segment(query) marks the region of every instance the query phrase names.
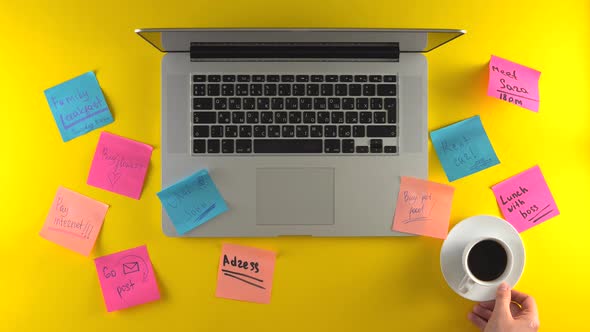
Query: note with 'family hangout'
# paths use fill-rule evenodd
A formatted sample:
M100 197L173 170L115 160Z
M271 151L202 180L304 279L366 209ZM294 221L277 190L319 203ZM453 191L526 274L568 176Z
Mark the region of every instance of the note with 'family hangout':
M106 132L102 132L95 152L88 178L87 183L93 186L136 199L140 198L153 148L146 144L138 142Z
M171 220L177 232L182 235L210 220L220 214L228 210L228 208L223 198L217 189L207 170L205 169L199 171L188 177L164 189L157 194L167 214Z
M94 73L88 72L44 91L46 98L63 140L65 142L111 123L114 121L111 114L101 89Z
M500 99L535 112L539 110L539 84L540 72L531 68L510 61L496 56L492 55L489 64L489 78L487 95L493 97Z
M270 303L276 257L276 253L271 251L256 248L224 243L219 263L216 294L217 297L257 303Z
M504 181L493 186L492 188L499 206L505 219L513 225L519 233L524 231L560 214L549 188L539 166L537 165Z
M40 233L41 237L74 251L87 256L90 254L103 224L106 213L108 209L108 205L95 200L63 187L59 187L48 215Z
M452 186L415 178L411 177L402 176L400 186L392 229L396 231L438 238L444 239L447 237L454 189Z
M160 294L153 268L146 246L141 246L105 256L99 257L94 260L103 296L108 312L119 310L153 301L160 299Z
M437 130L431 132L430 134L433 145L449 181L453 181L478 172L500 163L498 158L483 127L480 117L478 115L467 119Z

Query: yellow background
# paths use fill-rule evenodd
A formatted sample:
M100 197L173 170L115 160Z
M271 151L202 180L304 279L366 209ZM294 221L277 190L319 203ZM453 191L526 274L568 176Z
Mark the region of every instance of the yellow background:
M590 146L590 6L588 1L366 1L144 1L2 1L0 8L1 51L0 56L0 135L2 215L0 234L0 331L334 331L475 331L466 318L473 304L450 291L439 269L439 254L442 241L428 238L365 238L175 239L164 236L160 227L160 204L155 194L160 188L160 54L132 32L139 27L350 27L459 28L468 30L468 34L429 54L429 126L430 130L479 114L502 164L452 183L456 187L451 224L475 214L501 215L489 186L539 163L562 214L522 234L527 253L526 270L517 288L533 295L539 304L542 331L587 331L588 277L588 201ZM147 143L155 148L142 198L138 201L85 185L89 167L101 129L63 144L43 94L44 89L90 70L95 71L116 121L102 129ZM114 313L106 313L92 258L147 243L163 297L160 301ZM224 241L277 250L278 258L271 305L260 305L221 299L214 297L220 245ZM38 235L57 188L62 185L111 205L92 256L87 258L45 240ZM491 53L540 70L541 107L538 114L486 96L487 64ZM431 145L429 179L444 183L448 182Z

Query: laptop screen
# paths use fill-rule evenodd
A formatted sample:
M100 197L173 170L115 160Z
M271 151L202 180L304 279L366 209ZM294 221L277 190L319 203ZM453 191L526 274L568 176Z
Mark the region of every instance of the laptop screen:
M190 52L192 45L219 43L231 44L236 43L270 44L274 43L287 44L311 43L316 44L329 44L333 43L353 45L358 44L390 44L395 43L399 48L399 52L428 52L464 34L464 30L432 29L137 29L136 33L162 52Z

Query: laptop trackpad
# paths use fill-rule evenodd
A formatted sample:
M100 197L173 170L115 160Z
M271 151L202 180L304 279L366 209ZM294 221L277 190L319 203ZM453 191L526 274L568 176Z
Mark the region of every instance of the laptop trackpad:
M334 168L263 168L256 170L256 189L257 225L329 225L334 224Z

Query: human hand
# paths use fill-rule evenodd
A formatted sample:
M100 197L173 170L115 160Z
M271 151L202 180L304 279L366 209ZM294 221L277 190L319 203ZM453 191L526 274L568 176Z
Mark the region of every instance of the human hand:
M468 316L469 320L483 332L534 332L538 330L539 326L539 321L537 307L533 298L520 292L513 290L511 291L508 284L502 283L498 288L495 301L482 302L476 305Z

